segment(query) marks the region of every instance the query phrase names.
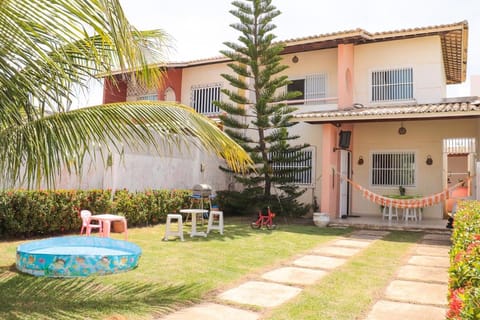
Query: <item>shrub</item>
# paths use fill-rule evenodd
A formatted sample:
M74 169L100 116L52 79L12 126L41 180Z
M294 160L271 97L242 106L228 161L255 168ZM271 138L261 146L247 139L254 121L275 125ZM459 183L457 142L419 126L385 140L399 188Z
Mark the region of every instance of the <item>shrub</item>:
M480 202L476 201L464 201L459 203L457 213L455 214L454 227L452 238L453 242L450 254L450 260L451 264L449 272L449 309L447 313L447 319L480 319Z
M271 195L270 197L258 196L258 192L251 189L246 189L242 192L234 191L217 191L217 200L224 213L234 215L239 215L256 216L259 210L266 213L266 208L268 207L279 216L293 217L297 217L305 215L310 210L311 206L300 203L293 197Z
M167 212L176 212L181 208L187 205L188 196L191 191L183 190L178 191L162 190L154 190L143 192L129 192L125 190L116 191L113 203L111 190L78 190L38 191L10 190L8 191L0 191L0 237L28 237L36 235L50 235L62 233L78 232L81 225L79 214L80 209L87 209L95 213L117 213L126 216L130 226L141 226L158 223L165 220Z

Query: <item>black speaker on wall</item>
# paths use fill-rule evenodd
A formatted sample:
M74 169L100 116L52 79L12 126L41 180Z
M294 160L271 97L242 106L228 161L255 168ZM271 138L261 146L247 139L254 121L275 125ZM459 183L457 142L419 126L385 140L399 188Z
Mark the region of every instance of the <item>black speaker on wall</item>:
M350 146L351 131L340 131L339 136L339 148L342 149L348 149Z

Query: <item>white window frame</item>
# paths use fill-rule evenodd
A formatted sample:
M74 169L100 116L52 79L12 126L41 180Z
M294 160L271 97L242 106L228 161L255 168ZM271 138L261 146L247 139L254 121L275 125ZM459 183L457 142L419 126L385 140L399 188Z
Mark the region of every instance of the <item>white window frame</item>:
M301 105L309 105L324 104L327 96L328 88L328 76L326 72L320 73L310 74L303 77L297 77L288 79L292 81L304 80L303 101L295 101L299 98L295 98L295 100L291 100L292 104ZM288 90L288 85L284 89L286 93ZM320 87L314 90L317 85Z
M158 101L158 94L156 93L149 93L151 94L146 94L138 96L136 100L139 101Z
M213 101L221 101L222 95L221 93L222 85L221 83L210 83L212 84L195 85L191 87L191 98L190 96L191 107L195 109L199 113L206 115L218 115L221 111L218 107L213 105Z
M376 150L370 152L370 175L369 173L370 186L377 187L397 187L401 186L406 187L415 187L417 182L417 176L418 158L416 150ZM391 166L387 166L375 168L373 167L375 163L374 159L376 156L381 157L382 154L386 157L383 160L379 159L377 161L390 162ZM413 157L413 168L401 168L403 162L402 157ZM390 175L386 175L382 178L374 177L376 171L380 171L383 170L393 173ZM395 177L394 171L399 172L396 179ZM410 182L407 176L410 175Z
M310 186L314 186L315 182L315 168L316 158L315 147L311 146L298 151L297 152L307 153L308 151L310 154L310 159L306 160L304 164L289 164L293 167L306 167L310 166L310 170L307 170L302 172L296 173L296 177L293 183L297 185L305 186L306 187ZM279 165L272 164L272 169L274 169ZM283 165L284 167L287 165Z
M374 103L396 102L401 101L414 101L414 67L397 67L393 68L375 69L370 71L369 83L370 101Z

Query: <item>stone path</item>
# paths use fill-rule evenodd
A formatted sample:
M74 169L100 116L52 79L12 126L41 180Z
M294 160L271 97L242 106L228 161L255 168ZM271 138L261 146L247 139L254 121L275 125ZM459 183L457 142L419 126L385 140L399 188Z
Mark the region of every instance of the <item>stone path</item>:
M440 320L445 318L447 303L448 277L450 238L450 234L427 234L420 243L416 245L412 255L405 265L399 269L394 280L388 286L385 290L384 295L373 307L365 320L382 320L386 319L393 320L407 319L426 320Z
M226 319L233 320L254 320L260 318L260 313L245 309L253 306L264 308L272 308L284 303L298 295L302 290L304 286L311 285L336 268L342 265L350 258L366 248L374 241L390 233L388 231L368 230L361 230L353 233L348 237L344 237L320 246L314 249L308 254L290 262L286 265L262 274L258 279L245 282L236 287L220 293L216 298L219 303L204 303L169 314L161 319L168 320L181 320L185 319L206 320ZM232 304L239 305L245 305L247 308L232 307Z

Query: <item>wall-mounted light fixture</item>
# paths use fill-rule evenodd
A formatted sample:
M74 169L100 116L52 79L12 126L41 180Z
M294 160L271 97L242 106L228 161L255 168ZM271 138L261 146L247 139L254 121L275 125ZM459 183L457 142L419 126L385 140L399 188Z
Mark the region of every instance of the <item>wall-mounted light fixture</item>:
M296 55L292 57L292 61L293 63L297 63L299 60L299 59Z
M433 161L431 155L427 155L426 164L428 165L432 165L433 163Z
M359 156L359 158L357 162L358 165L363 165L364 164L364 160L362 156Z
M403 121L401 122L401 126L398 130L398 134L401 135L405 135L407 132L406 128L403 125Z

